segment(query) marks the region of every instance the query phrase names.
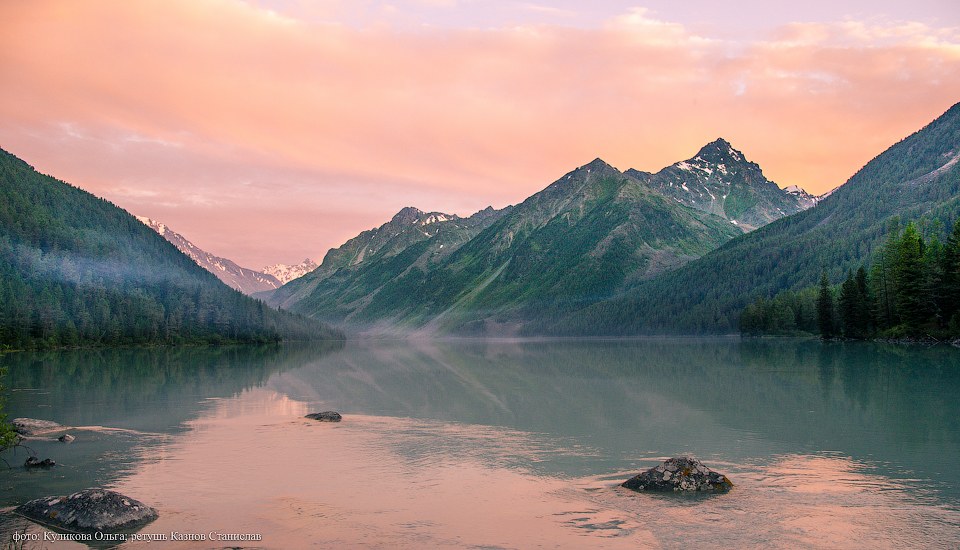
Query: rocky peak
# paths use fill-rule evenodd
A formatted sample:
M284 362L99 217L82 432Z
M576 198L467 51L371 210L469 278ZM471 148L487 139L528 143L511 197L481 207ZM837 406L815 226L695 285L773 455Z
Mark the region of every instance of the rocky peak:
M408 206L401 209L391 220L391 222L407 223L408 224L414 223L422 218L425 213L417 208Z
M699 151L695 158L701 158L705 160L717 162L744 162L745 158L742 152L732 147L730 143L723 138L719 138L703 146Z
M693 158L673 164L673 168L697 174L702 177L711 176L722 178L736 172L746 171L759 173L760 169L758 165L747 160L743 153L736 149L728 142L721 137L714 141L703 146Z
M570 174L587 174L604 176L613 175L620 175L620 171L600 158L598 157L589 163L578 168Z

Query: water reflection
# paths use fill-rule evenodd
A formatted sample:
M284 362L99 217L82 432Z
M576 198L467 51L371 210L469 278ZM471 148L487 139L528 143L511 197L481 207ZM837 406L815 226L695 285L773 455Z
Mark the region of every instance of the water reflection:
M431 419L500 426L575 440L580 446L599 450L588 461L559 456L540 465L546 472L577 475L650 465L650 458L689 452L711 460L744 460L781 454L838 451L883 465L885 476L921 477L939 485L949 498L960 499L960 491L947 474L960 459L960 399L960 351L950 348L909 348L868 344L825 345L809 341L654 340L650 341L512 343L475 341L411 344L401 343L350 343L346 350L271 379L269 387L320 408L338 408L347 412Z
M159 453L172 436L185 430L184 423L201 415L210 408L210 399L235 397L245 389L262 385L274 374L338 350L340 345L302 347L253 347L129 349L8 354L0 358L9 371L4 383L10 390L7 408L10 418L25 417L46 419L82 429L70 431L78 438L71 444L62 444L51 438L27 441L30 450L42 457L52 457L59 466L49 471L25 471L21 468L0 473L0 507L51 494L65 494L91 486L109 485L132 470L140 459L132 450L140 445L151 450L143 456ZM26 448L2 455L9 462L18 467L30 453Z
M0 484L11 487L0 506L94 485L111 485L161 509L157 530L263 532L266 547L534 547L794 547L899 546L950 547L960 542L960 486L951 475L960 458L960 351L949 348L904 348L867 344L823 345L817 342L704 340L498 342L472 340L441 342L350 342L342 349L285 348L201 350L165 350L8 356L13 415L48 418L72 425L105 426L135 430L128 435L90 431L71 446L37 442L66 465L50 473L0 472ZM736 490L720 497L684 499L636 494L616 487L620 481L664 457L691 451L735 480ZM328 409L343 411L346 421L336 426L303 420L304 412Z

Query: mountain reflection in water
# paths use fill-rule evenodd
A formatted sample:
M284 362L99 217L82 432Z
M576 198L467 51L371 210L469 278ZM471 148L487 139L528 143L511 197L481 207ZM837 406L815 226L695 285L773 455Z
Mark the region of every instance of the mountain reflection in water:
M11 415L47 418L71 425L109 426L137 430L141 435L78 432L75 444L32 443L64 465L48 473L10 470L1 483L14 489L2 506L100 484L113 487L157 507L162 515L149 532L261 532L264 547L680 547L858 547L951 547L960 542L960 486L951 474L959 460L960 352L949 348L901 348L870 344L821 344L817 342L676 339L628 341L545 341L349 342L344 349L277 348L255 351L182 350L159 356L153 351L8 356ZM737 484L730 494L690 498L638 494L618 487L620 481L668 456L693 452ZM303 414L329 408L345 414L339 425L303 420Z

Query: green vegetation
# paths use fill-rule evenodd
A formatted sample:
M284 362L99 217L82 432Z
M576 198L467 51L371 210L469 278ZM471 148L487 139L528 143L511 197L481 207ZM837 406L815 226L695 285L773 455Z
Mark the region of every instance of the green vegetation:
M813 208L776 221L724 244L714 251L675 270L639 284L628 292L530 324L527 332L566 335L606 335L676 333L734 333L740 328L740 313L749 304L788 291L799 293L816 284L825 270L831 281L838 281L849 272L871 262L875 252L884 246L890 222L896 218L919 225L923 219L952 221L960 218L960 139L960 103L926 127L888 149L857 172L849 181ZM912 311L921 311L917 289L906 289L897 303L887 296L881 296L890 313L899 306ZM888 265L879 275L889 288L894 274ZM915 257L921 252L915 248L908 253ZM888 261L877 257L873 263Z
M914 223L907 224L901 231L895 221L886 244L879 250L869 274L864 267L849 272L842 284L832 287L824 273L818 288L809 288L798 293L789 291L780 293L772 299L760 299L747 306L741 316L741 332L749 335L811 333L827 338L838 336L853 339L912 337L912 338L960 338L960 246L960 222L956 223L945 244L941 244L938 233L925 239ZM797 313L812 309L817 311L815 324L808 318Z
M0 350L92 346L251 342L340 337L338 333L311 320L276 311L225 286L128 213L106 201L38 172L9 153L0 150Z
M566 175L522 203L499 213L485 212L480 220L469 218L428 225L406 216L407 208L382 227L363 234L329 254L327 258L357 257L357 250L368 250L362 262L342 266L330 274L324 266L300 282L275 293L270 302L326 320L374 324L384 320L412 327L427 325L459 333L486 333L534 319L544 318L609 297L639 281L698 257L742 232L722 217L684 206L598 159Z
M5 413L6 389L3 381L8 370L4 367L0 367L0 452L12 447L17 443L18 437L13 428L7 421L7 414Z

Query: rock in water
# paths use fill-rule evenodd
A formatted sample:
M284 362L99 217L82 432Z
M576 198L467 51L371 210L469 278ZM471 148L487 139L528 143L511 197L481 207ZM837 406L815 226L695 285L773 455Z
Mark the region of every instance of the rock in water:
M17 418L12 421L14 431L23 436L35 436L65 431L69 428L51 421L26 418Z
M726 476L705 467L698 459L691 456L670 458L660 465L637 475L623 483L622 486L636 491L670 492L675 491L704 491L725 492L734 486Z
M91 533L98 532L116 532L136 529L156 519L158 515L156 510L138 501L113 491L96 488L91 488L63 497L48 497L32 500L16 508L15 513L40 524L73 532Z
M325 411L323 412L307 414L305 417L323 422L339 422L342 420L342 416L338 412L332 411Z
M56 465L56 462L49 458L41 460L35 456L29 456L26 460L23 467L30 468L50 468Z
M70 434L64 434L59 437L58 436L58 441L64 443L70 443L74 441L75 437Z

